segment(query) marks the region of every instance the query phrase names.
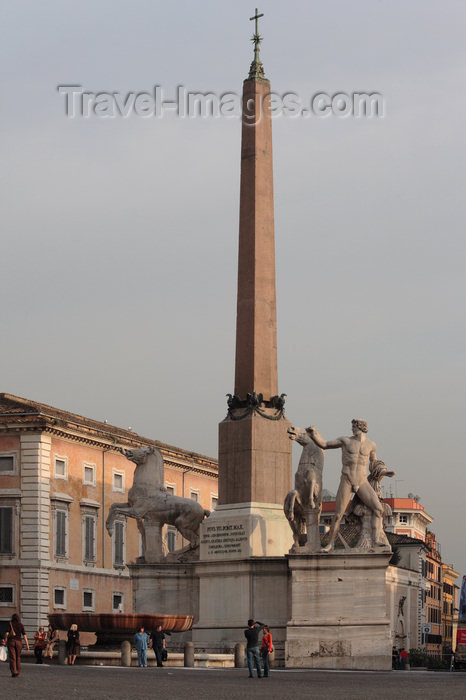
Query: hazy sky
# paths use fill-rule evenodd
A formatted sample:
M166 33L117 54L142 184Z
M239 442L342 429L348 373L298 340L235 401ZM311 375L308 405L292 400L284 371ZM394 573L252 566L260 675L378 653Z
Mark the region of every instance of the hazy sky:
M93 92L149 91L159 84L169 100L180 84L199 92L240 92L251 62L252 3L200 2L3 0L1 21L2 245L0 288L2 297L1 390L136 430L140 434L212 456L217 455L217 424L226 414L225 394L233 389L240 150L240 119L182 119L170 114L161 118L67 119L57 85L78 84ZM414 492L432 516L444 559L466 574L464 474L465 242L465 2L395 0L288 2L262 2L262 59L274 91L295 92L306 99L318 92L380 92L386 102L384 119L326 118L276 118L273 123L278 307L279 389L287 394L287 417L299 426L315 423L327 438L349 433L351 417L366 417L379 454L398 474L388 485L399 497ZM327 457L323 485L334 491L339 481L340 456L333 453Z

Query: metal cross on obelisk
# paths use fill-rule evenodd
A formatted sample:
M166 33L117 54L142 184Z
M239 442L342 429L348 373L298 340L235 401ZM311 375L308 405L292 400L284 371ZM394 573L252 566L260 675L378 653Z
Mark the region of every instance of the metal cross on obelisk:
M264 16L264 13L258 13L258 9L256 7L254 16L250 18L250 21L255 20L255 32L252 38L254 45L254 59L251 65L249 74L249 78L253 78L264 77L264 72L262 64L259 57L259 46L262 40L262 38L259 33L258 20L259 18Z

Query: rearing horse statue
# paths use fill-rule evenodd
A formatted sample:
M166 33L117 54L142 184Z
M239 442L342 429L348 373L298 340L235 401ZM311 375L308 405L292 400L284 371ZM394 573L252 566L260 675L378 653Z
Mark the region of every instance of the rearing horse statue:
M125 456L136 464L132 486L128 493L128 503L112 503L106 522L106 528L111 537L117 515L135 518L143 538L145 563L155 563L164 560L161 531L164 524L173 525L190 544L189 549L195 549L199 543L199 529L201 521L210 515L210 511L206 510L198 503L191 499L174 496L168 493L163 485L164 479L163 456L157 448L152 446L129 450L121 450Z
M289 438L299 443L303 448L297 471L295 475L295 488L287 494L284 504L284 511L293 533L294 543L289 553L314 553L320 550L319 520L322 507L322 475L324 463L324 451L314 443L307 430L293 426L288 429Z

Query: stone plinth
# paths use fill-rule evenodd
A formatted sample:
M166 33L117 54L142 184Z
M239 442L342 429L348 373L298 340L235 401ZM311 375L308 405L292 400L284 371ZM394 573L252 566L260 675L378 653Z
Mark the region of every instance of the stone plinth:
M278 504L256 503L239 503L219 506L201 525L200 561L238 560L254 556L282 556L289 551L293 540L291 530L284 514L282 506Z
M257 619L269 625L273 631L274 644L279 662L283 663L286 622L288 618L288 599L287 594L288 580L287 561L285 557L270 557L236 561L200 562L196 565L196 573L199 579L199 619L194 623L192 632L196 650L206 650L213 652L224 650L233 650L237 642L245 642L244 632L249 618Z
M389 622L386 610L386 585L385 580L390 554L373 554L345 552L313 555L290 555L287 560L291 576L290 587L290 600L291 614L286 630L285 666L291 668L355 669L362 670L386 670L391 668L391 639Z
M135 613L158 613L166 615L193 615L195 622L198 618L199 602L199 583L194 571L193 562L183 563L138 564L128 565L133 585L133 602ZM170 640L170 648L176 648L186 641L191 641L192 631L174 634Z

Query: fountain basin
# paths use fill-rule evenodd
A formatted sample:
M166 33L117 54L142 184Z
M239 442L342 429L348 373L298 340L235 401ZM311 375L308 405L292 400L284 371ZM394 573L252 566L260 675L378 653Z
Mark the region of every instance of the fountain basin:
M58 630L67 630L75 623L78 627L78 631L87 632L94 632L97 636L96 646L103 646L110 647L119 645L124 640L132 640L135 633L142 627L149 633L160 624L165 632L184 632L191 629L193 622L193 615L168 615L109 613L52 613L48 615L50 623Z

